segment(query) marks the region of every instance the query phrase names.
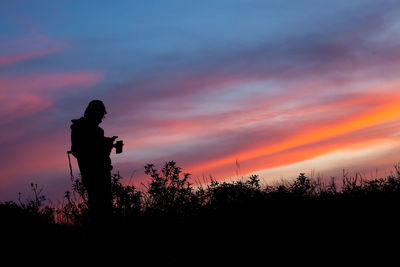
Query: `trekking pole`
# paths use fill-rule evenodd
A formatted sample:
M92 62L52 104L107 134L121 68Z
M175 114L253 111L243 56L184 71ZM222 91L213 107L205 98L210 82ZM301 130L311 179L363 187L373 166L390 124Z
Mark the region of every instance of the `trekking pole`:
M71 161L70 160L70 154L72 154L72 151L67 151L68 158L70 171L71 181L73 182L75 178L74 177L72 169Z

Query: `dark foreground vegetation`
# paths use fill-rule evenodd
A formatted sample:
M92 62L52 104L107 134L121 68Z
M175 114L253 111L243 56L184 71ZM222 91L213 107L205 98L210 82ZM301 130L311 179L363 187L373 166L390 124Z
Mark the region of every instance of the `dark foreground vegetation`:
M110 259L150 265L154 263L188 263L188 266L213 264L216 258L222 262L251 262L260 261L266 263L277 259L283 264L289 261L313 261L318 256L334 261L351 255L355 259L367 260L373 255L386 255L382 259L397 255L400 229L400 171L396 167L393 175L381 179L364 180L359 176L351 177L344 175L338 182L334 179L327 181L307 178L303 173L294 182L283 182L278 185L262 185L258 176L252 175L246 181L226 182L212 181L206 185L198 187L190 184L190 174L183 174L175 162L169 162L159 171L152 165L147 165L144 172L152 178L146 190L140 192L134 186L123 185L119 173L112 176L113 214L109 221L94 226L88 219L87 197L80 179L73 180L72 192L66 192L64 201L56 207L45 206L46 200L37 186L32 184L33 198L28 201L0 203L0 230L2 241L10 251L22 253L35 251L37 257L51 253L60 253L64 259L84 256L92 260Z

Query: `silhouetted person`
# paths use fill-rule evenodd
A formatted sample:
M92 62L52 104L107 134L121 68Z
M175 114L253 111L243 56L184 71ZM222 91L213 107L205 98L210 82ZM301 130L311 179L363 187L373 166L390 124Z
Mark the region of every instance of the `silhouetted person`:
M109 137L104 137L104 130L99 125L107 112L102 101L98 100L93 100L88 105L85 111L84 116L79 119L72 120L71 131L71 149L72 153L77 159L83 183L87 191L88 197L88 201L89 215L92 222L101 223L106 221L111 212L111 172L112 168L110 156L111 151L114 146L114 142L117 136Z

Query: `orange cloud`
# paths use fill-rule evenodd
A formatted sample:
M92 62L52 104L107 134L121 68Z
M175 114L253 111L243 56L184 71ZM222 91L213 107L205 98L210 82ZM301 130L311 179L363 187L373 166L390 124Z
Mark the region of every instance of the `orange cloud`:
M353 149L358 150L366 148L389 141L396 141L392 138L384 138L383 136L389 135L397 132L398 129L389 125L385 125L385 127L371 127L371 129L365 129L354 132L348 135L344 135L322 141L296 147L284 150L278 152L244 160L238 157L228 164L224 164L208 169L206 173L210 173L215 178L221 179L222 178L233 177L237 175L235 163L236 159L240 162L240 171L239 175L244 175L249 173L253 173L271 168L279 167L288 165L322 156L336 151L345 149L349 150ZM382 164L391 164L395 162L388 162L389 159L374 159L375 164ZM192 168L189 168L188 171L197 175L201 172L194 172ZM330 166L315 166L315 168L325 168ZM370 167L379 167L374 165L369 166ZM347 166L341 166L342 169Z
M124 128L123 132L132 132L132 136L125 139L126 149L141 154L140 149L145 152L154 151L148 155L163 155L157 158L164 158L169 154L169 159L183 159L183 165L189 172L198 174L204 172L215 174L222 173L227 176L231 176L234 172L236 159L246 163L249 172L277 166L281 166L323 155L346 146L363 141L367 142L371 137L365 139L358 137L346 142L338 142L315 147L304 152L304 146L328 142L338 137L345 137L354 132L395 120L400 117L400 113L396 108L400 103L400 93L393 93L399 82L395 81L364 92L335 94L333 99L316 97L320 102L305 101L311 103L293 108L280 108L280 103L285 103L284 94L276 99L268 99L267 103L255 105L248 104L226 112L183 116L173 117L176 115L166 113L164 117L155 118L150 116L145 117L135 126ZM314 90L316 85L303 85L304 89L297 91L285 99L294 101L298 98L304 97ZM174 147L178 148L188 145L182 152L176 153ZM215 146L207 145L207 141L212 139L216 140ZM198 141L206 145L206 149L200 145L190 145ZM302 146L302 152L292 151ZM188 151L188 147L195 150L199 147L200 151ZM380 131L380 136L373 138L380 138L386 134ZM264 130L268 137L261 135ZM230 137L233 133L237 137ZM249 134L245 134L248 128ZM289 127L285 127L286 122Z
M371 91L366 93L359 98L347 101L346 105L351 106L352 102L356 105L363 103L371 104L371 106L364 106L363 110L335 117L325 121L315 121L309 125L305 125L299 129L289 137L272 144L267 144L263 141L254 140L257 145L253 145L252 148L245 148L233 154L210 160L198 165L192 165L189 169L193 172L198 172L220 168L226 165L232 164L238 158L242 161L249 161L261 157L272 155L298 147L319 142L324 141L340 136L346 135L356 131L377 125L395 120L400 118L400 94L384 91L381 93ZM328 152L320 148L319 150L306 153L302 158L297 154L292 155L291 158L299 160L311 158ZM285 161L281 162L282 165L287 164L294 161L287 156ZM263 168L267 168L269 164L265 163ZM340 108L340 102L337 107ZM322 106L321 109L326 108Z

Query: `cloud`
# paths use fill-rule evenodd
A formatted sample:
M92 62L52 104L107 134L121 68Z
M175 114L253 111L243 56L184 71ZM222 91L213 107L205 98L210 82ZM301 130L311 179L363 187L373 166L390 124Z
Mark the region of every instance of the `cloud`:
M148 121L145 128L158 129L153 134L140 136L140 132L134 132L132 139L126 139L127 148L140 155L142 150L158 150L158 157L153 157L155 161L175 159L182 163L189 172L197 174L202 173L207 173L223 175L232 175L233 165L236 159L246 163L247 168L242 170L250 172L272 167L280 166L317 157L351 145L362 143L374 142L395 133L397 129L391 125L400 117L400 97L399 93L393 93L393 89L400 86L398 80L380 87L357 93L350 92L339 96L335 99L321 98L309 106L305 103L294 110L283 110L274 113L275 106L262 120L259 115L262 110L251 106L243 109L234 114L224 113L173 119ZM387 125L383 129L380 125ZM372 129L380 129L378 132Z
M40 136L33 139L20 139L18 143L14 143L3 146L1 158L2 165L0 169L1 177L1 182L5 184L11 184L20 180L27 180L35 178L36 174L52 171L62 171L66 170L66 166L65 156L63 157L60 155L66 155L66 150L64 134L59 131L54 131L50 132L45 132ZM42 125L38 122L38 126Z
M400 117L400 111L398 107L400 104L400 96L398 93L389 95L387 92L379 93L360 95L361 99L356 99L355 102L364 102L368 105L361 106L360 103L357 107L362 109L352 110L350 108L349 112L332 117L325 116L316 120L307 121L307 118L300 115L302 118L300 125L295 123L292 119L286 122L296 124L296 132L290 127L284 130L292 132L289 136L281 140L274 139L273 142L262 140L258 140L251 136L247 137L253 145L253 148L246 146L246 148L240 151L235 151L235 153L227 153L227 156L218 159L212 158L203 164L197 164L193 171L213 168L233 162L237 158L244 160L248 160L259 157L273 154L300 146L315 143L351 133L355 131L395 120ZM287 136L287 134L275 132L274 136ZM372 96L374 99L375 103L369 102ZM340 111L341 106L339 102L337 107ZM315 108L317 113L319 108Z
M2 151L7 151L8 158L3 157L4 166L13 166L14 170L3 168L1 173L8 177L26 175L37 166L42 171L54 169L61 172L65 156L65 148L69 146L69 121L93 98L103 99L109 112L103 126L108 135L119 135L125 142L125 153L115 158L116 166L129 170L131 165L142 169L144 163L158 161L175 160L188 171L197 175L208 173L224 178L234 175L235 163L237 159L241 162L242 172L251 172L298 162L329 154L344 147L365 146L386 140L392 140L398 123L400 98L398 91L400 85L397 70L400 66L399 40L391 27L398 19L394 16L398 3L387 5L372 3L368 7L335 15L307 29L290 28L287 35L270 37L266 35L257 40L227 46L197 47L193 53L181 53L180 48L157 57L150 57L152 62L146 62L146 56L137 61L128 54L105 63L125 68L103 71L79 70L80 61L72 57L64 60L75 64L68 70L54 69L50 72L24 72L24 62L57 52L62 46L44 37L32 42L34 48L25 52L23 42L18 42L17 48L0 57L0 67L18 63L20 67L9 74L0 76L0 123ZM104 80L110 86L95 90L90 90ZM95 63L106 61L97 50ZM114 51L108 42L100 51ZM42 145L46 155L37 154ZM50 115L42 115L45 110L55 111ZM32 141L23 139L33 132ZM82 59L92 62L90 57ZM92 48L86 44L85 49Z
M222 49L200 49L197 53L180 55L178 51L169 60L153 63L159 67L154 70L140 76L134 76L130 80L112 88L106 98L111 99L110 104L119 103L116 111L120 115L124 114L124 109L139 113L143 110L156 109L164 102L171 102L171 108L188 106L200 98L210 100L206 95L222 95L231 91L233 87L259 82L273 82L277 84L275 90L285 90L287 98L307 82L316 84L320 82L320 88L310 89L311 93L330 90L345 90L343 84L348 85L349 81L358 82L365 77L370 81L371 77L378 79L392 78L396 74L394 70L399 64L398 40L391 35L386 34L391 25L397 18L393 16L394 8L398 6L394 1L383 5L369 5L358 10L351 10L344 14L338 14L333 19L316 24L313 28L297 32L293 28L293 34L284 38L268 39L244 45L226 47ZM257 101L255 97L248 96L250 101ZM141 66L134 66L136 70Z
M98 73L86 71L81 72L48 74L19 75L17 76L0 76L0 126L11 121L32 115L50 107L53 101L62 95L62 90L66 90L69 93L74 90L85 88L89 88L101 81L102 75Z
M52 54L56 52L61 51L61 48L51 48L49 49L41 50L37 51L29 52L18 54L7 56L0 56L0 67L2 67L21 62L34 58L43 56L45 55Z
M0 77L0 83L2 87L0 102L0 130L2 134L0 138L0 148L2 152L0 156L1 167L0 165L1 181L4 186L22 181L26 181L36 175L46 177L45 173L60 173L66 171L65 165L66 161L65 154L69 147L68 128L60 127L57 117L61 115L58 111L57 104L60 98L73 92L78 93L83 89L90 88L98 83L102 77L99 73L83 72L33 75L18 77Z
M30 33L30 34L16 38L0 38L0 67L8 67L13 64L22 63L29 60L65 51L68 45L64 42L53 40L44 35L34 34Z

